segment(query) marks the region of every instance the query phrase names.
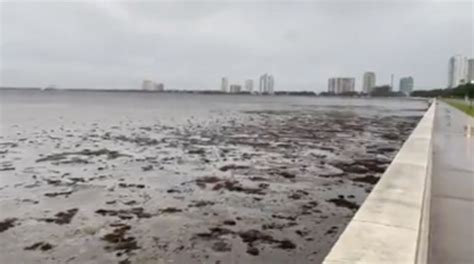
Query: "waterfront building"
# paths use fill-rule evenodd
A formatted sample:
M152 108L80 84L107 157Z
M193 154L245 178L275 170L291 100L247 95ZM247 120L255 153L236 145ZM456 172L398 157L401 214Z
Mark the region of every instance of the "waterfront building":
M254 92L253 91L253 80L251 79L247 79L245 82L245 90L250 93Z
M164 84L162 83L155 83L155 85L154 90L157 91L164 91Z
M410 77L404 77L400 79L399 90L401 92L407 96L409 96L413 90L414 85L414 81L413 77L409 76Z
M265 88L267 85L267 74L263 74L265 75L260 76L259 83L259 93L261 94L265 93Z
M274 94L274 79L273 75L269 75L268 78L267 82L267 86L266 93L270 94Z
M330 78L328 81L328 93L339 94L353 92L355 91L355 78L349 77L338 77L334 78Z
M449 61L448 83L448 87L450 88L454 88L458 86L467 82L468 80L468 62L467 58L461 55L456 55L452 57L451 57Z
M374 72L365 72L363 76L363 84L362 91L367 94L370 94L375 86L376 86L376 76Z
M143 80L142 85L142 90L153 90L154 88L154 82L150 80Z
M474 83L474 58L472 58L468 60L468 74L467 78L468 82L473 83Z
M273 94L274 92L274 85L275 83L273 75L270 75L265 73L260 77L259 88L259 93L262 94Z
M239 85L233 84L231 85L230 86L230 93L240 93L241 91L241 86Z
M221 91L225 93L229 92L228 91L228 81L227 77L223 77L221 81Z
M142 90L149 91L164 91L164 84L162 83L155 83L154 81L150 80L144 80L142 83Z

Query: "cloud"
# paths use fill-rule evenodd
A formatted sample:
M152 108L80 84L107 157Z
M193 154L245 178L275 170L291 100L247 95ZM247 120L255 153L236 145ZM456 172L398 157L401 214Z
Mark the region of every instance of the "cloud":
M1 2L0 69L0 85L25 86L46 86L50 84L67 87L139 88L142 79L152 79L165 83L167 88L180 89L218 89L221 76L228 76L232 82L242 83L247 78L257 79L259 74L269 72L276 76L276 90L326 90L327 78L334 76L353 76L357 78L357 88L360 89L362 73L367 70L376 71L379 83L388 83L391 72L397 77L413 75L418 88L443 87L447 81L447 62L450 56L457 53L473 56L473 6L472 2L384 1L342 1L295 2L131 2L94 1L86 2Z

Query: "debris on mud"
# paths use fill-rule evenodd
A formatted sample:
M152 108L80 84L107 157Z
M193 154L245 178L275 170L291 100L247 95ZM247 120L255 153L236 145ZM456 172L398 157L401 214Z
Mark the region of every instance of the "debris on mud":
M266 105L248 108L222 109L210 112L209 116L188 117L186 122L180 117L162 118L161 113L137 116L128 112L121 119L109 114L110 120L93 120L78 118L77 123L60 122L41 125L30 130L26 127L13 132L29 133L28 140L22 140L23 135L8 134L0 140L19 143L0 144L0 171L11 170L2 174L1 191L5 190L5 207L17 211L7 214L22 219L36 219L43 222L64 225L58 228L51 224L41 224L48 232L53 229L58 239L72 241L54 247L56 262L69 262L62 251L73 252L79 243L86 251L99 244L96 262L113 262L110 257L116 255L115 263L129 264L134 261L167 261L185 263L257 262L266 263L280 262L320 263L339 233L384 171L419 119L386 107L303 104L298 103L271 110L265 109ZM18 229L18 255L25 250L53 252L38 234L34 226L15 218L0 220L0 232ZM88 262L87 258L72 256L71 263ZM59 203L69 204L60 211L48 211ZM83 243L79 234L86 234L91 243ZM18 192L18 197L8 198Z
M225 165L219 168L219 170L225 172L229 170L234 170L247 169L250 167L246 165L228 164L230 165Z
M224 235L235 234L235 232L229 229L220 227L211 227L213 228L209 228L209 232L204 232L195 234L195 237L208 240L213 239L219 238L219 237Z
M231 250L232 249L232 245L228 242L224 240L218 240L212 245L212 249L217 252L226 252Z
M57 192L49 193L45 193L44 195L48 197L64 196L67 197L71 194L72 194L73 191L72 190L70 191Z
M54 246L47 242L45 242L41 241L43 242L38 242L33 244L30 246L25 247L24 250L34 250L39 249L43 251L46 251L52 249Z
M114 227L113 231L103 236L102 240L106 241L110 244L105 247L106 251L107 250L115 251L122 250L126 253L136 250L140 248L137 243L135 237L131 236L127 236L127 232L131 229L131 225L120 223L118 224L113 224L110 226Z
M187 207L199 207L210 206L215 204L215 202L211 201L201 200L197 200L199 201L192 201L192 203Z
M285 171L279 171L281 172L277 172L277 174L283 177L288 179L292 179L295 178L295 174Z
M343 195L339 195L339 197L338 198L334 198L327 200L329 202L334 204L339 207L343 207L352 210L357 210L359 207L359 205L355 203L345 199Z
M153 168L153 165L149 165L142 167L142 170L146 172L146 171L150 171L153 170L154 166Z
M225 220L223 221L223 225L229 225L233 226L236 225L236 221L234 220L228 219L230 220Z
M224 189L229 191L242 192L248 194L254 194L263 195L265 194L264 189L266 189L267 185L260 185L257 187L244 187L241 183L236 180L225 180L216 184L215 184L212 190L219 190Z
M70 156L97 156L104 155L109 159L114 159L119 157L130 156L130 155L119 153L121 152L109 150L104 148L105 149L93 150L85 149L80 151L72 152L66 152L55 154L48 155L44 157L37 159L36 162L53 161L62 161L66 159Z
M75 216L79 209L77 208L72 208L74 209L70 209L64 212L58 212L55 216L55 218L45 218L39 219L39 220L50 223L55 223L60 225L69 224L74 216Z
M330 229L325 232L325 235L329 235L337 233L338 229L339 229L338 226L332 226Z
M2 161L4 162L0 162L0 171L10 171L15 170L15 168L12 163L13 162L6 161Z
M182 209L180 209L173 207L166 207L168 208L160 209L159 212L162 213L173 213L182 212Z
M15 222L18 220L15 218L7 218L2 221L0 221L0 233L5 231L15 226Z
M352 179L353 181L357 182L361 182L371 184L373 185L376 184L379 180L381 178L370 175L365 176Z
M103 216L114 216L118 217L123 220L132 219L133 217L134 216L138 218L149 218L153 216L152 214L145 212L143 208L141 207L134 207L136 208L126 209L113 210L111 209L99 209L94 212L96 213Z
M295 249L296 246L291 240L287 239L280 240L276 239L270 235L255 229L251 229L246 231L240 232L238 233L244 243L247 243L248 248L247 249L247 253L252 254L250 255L258 254L259 250L255 250L255 245L259 243L276 244L275 248L286 249Z
M196 184L202 188L205 188L207 183L208 184L216 183L222 180L223 179L213 176L202 176L204 177L200 177L195 180Z
M131 184L123 183L119 183L118 186L122 188L137 188L141 189L145 188L145 185L143 184Z
M116 136L110 137L112 136L105 134L102 138L105 140L113 140L127 142L136 144L139 146L148 146L157 145L161 142L156 139L145 137L138 136L136 137L129 137L122 135Z

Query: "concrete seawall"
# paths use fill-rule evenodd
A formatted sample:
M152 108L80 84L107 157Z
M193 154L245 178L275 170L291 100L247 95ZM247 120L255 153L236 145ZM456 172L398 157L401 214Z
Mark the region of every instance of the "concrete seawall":
M361 263L427 263L428 250L429 218L430 213L431 167L434 119L436 103L433 103L398 153L379 181L355 215L324 260L324 264Z

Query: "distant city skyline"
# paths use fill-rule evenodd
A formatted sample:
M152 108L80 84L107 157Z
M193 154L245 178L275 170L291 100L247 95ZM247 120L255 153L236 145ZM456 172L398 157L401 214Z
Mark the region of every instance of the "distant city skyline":
M230 80L244 80L250 76L256 76L266 71L278 77L278 90L304 90L320 92L327 90L327 79L331 76L357 76L357 91L361 90L361 76L368 70L374 70L380 83L387 83L392 73L396 76L415 76L418 89L441 88L447 85L447 59L455 53L474 58L472 38L473 27L472 2L385 1L384 2L340 1L295 2L224 3L210 2L166 2L88 1L61 2L1 1L1 32L0 86L29 86L46 87L53 84L61 88L139 88L143 79L159 77L168 89L190 89L203 90L216 89L216 80L226 75ZM408 30L406 25L417 25Z

